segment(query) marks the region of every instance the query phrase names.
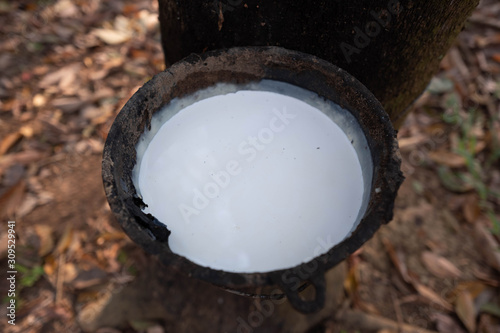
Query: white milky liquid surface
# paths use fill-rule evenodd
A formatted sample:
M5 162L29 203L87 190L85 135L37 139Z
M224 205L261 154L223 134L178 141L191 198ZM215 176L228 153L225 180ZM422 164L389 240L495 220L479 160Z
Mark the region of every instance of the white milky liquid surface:
M185 107L163 124L138 160L140 167L137 183L139 192L148 206L144 211L152 214L170 230L169 245L172 251L202 266L233 272L264 272L293 267L324 253L350 235L361 218L360 209L365 195L361 166L351 141L335 122L318 109L290 96L267 91L240 90L235 93L212 96Z

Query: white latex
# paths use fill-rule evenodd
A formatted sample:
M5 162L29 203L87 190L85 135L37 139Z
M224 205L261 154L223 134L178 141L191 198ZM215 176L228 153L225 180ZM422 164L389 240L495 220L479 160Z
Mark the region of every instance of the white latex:
M234 93L212 96L195 102L168 117L164 124L156 124L157 132L143 151L138 150L139 171L135 185L148 206L145 211L153 215L171 230L169 244L172 251L202 266L233 272L264 272L293 267L324 253L347 237L357 225L362 215L365 188L361 165L351 140L331 118L317 108L287 95L266 91L241 90ZM154 121L165 121L159 115Z

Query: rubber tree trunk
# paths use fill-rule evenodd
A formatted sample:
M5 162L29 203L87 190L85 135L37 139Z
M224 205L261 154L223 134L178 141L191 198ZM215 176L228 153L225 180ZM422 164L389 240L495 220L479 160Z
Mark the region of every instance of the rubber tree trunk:
M159 0L162 41L167 66L192 53L199 53L212 49L240 46L279 46L312 54L329 61L346 70L367 86L382 103L396 127L400 125L409 106L422 92L438 68L439 63L477 4L480 0L443 0L421 1L410 0L265 0Z

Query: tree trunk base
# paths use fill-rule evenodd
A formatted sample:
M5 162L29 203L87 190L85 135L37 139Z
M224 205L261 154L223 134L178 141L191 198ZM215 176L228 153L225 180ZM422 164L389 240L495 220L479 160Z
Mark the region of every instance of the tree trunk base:
M79 313L78 320L81 327L85 332L92 332L102 327L127 327L130 323L145 322L159 323L165 327L166 332L236 332L240 333L259 332L278 332L302 333L307 331L335 313L344 297L343 284L346 274L346 266L343 262L326 273L327 293L325 306L320 312L308 315L301 314L294 310L286 300L262 300L236 295L204 282L186 277L185 275L161 264L156 258L148 256L139 269L139 273L134 280L126 285L117 286L111 283L106 287L103 295L96 301L85 305Z

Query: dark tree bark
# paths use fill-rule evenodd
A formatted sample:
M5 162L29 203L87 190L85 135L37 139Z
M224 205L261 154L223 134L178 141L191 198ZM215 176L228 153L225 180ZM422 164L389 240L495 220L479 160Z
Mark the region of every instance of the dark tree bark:
M346 70L367 86L382 103L396 127L400 125L409 106L422 92L438 68L438 64L480 0L261 0L159 0L162 43L167 66L192 53L201 53L208 50L238 46L280 46L318 56ZM193 325L203 330L208 325L212 331L253 331L253 327L242 328L240 319L247 321L258 309L253 300L234 296L227 293L218 295L213 287L190 283L189 288L184 286L184 276L172 276L173 282L163 283L164 288L153 288L155 294L159 292L167 300L168 310L161 310L170 322L175 322L179 327L178 332L195 332ZM341 303L342 287L345 277L345 270L340 266L326 273L332 275L327 282L327 299L329 305L314 317L299 315L286 303L276 307L272 314L254 332L269 331L303 332L332 314ZM153 281L150 274L158 274L162 270L155 269L147 275L147 281ZM221 307L214 305L214 299L223 300ZM167 281L161 275L159 281Z
M192 53L200 53L207 50L237 46L279 46L312 54L329 61L346 70L367 86L382 103L396 126L400 125L408 107L422 92L437 69L439 62L480 0L435 0L429 1L399 0L265 0L159 0L162 41L167 66Z

